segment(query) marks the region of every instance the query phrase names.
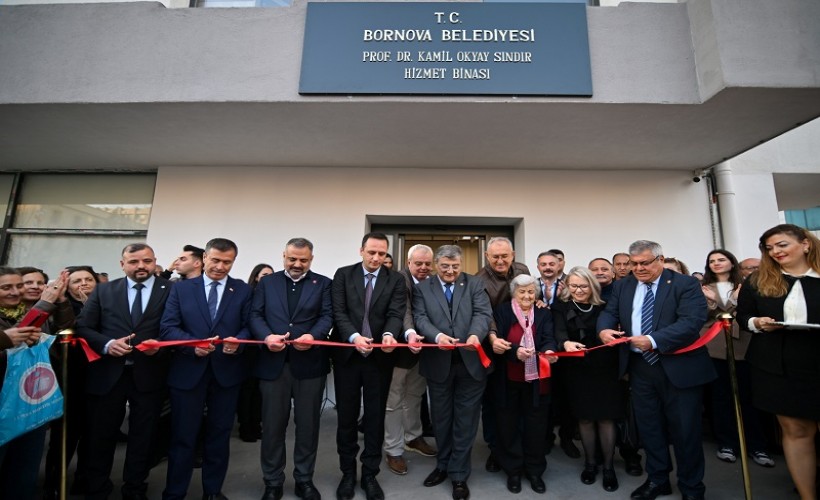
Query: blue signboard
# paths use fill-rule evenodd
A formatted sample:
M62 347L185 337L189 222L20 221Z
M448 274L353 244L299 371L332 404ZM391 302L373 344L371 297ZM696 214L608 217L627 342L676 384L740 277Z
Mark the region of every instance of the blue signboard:
M583 3L423 3L419 2L375 3L322 2L308 4L299 93L304 94L405 94L476 95L551 95L592 96L592 90L586 9Z

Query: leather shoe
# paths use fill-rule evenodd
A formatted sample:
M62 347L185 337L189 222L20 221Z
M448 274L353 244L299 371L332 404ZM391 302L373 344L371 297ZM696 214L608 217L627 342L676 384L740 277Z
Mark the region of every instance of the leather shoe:
M321 500L321 495L316 487L312 481L307 481L305 482L297 482L295 486L295 492L296 496L304 500Z
M219 493L213 494L203 494L202 499L203 500L228 500L226 496L220 492Z
M581 457L580 451L571 439L562 439L560 442L560 447L568 457L573 459Z
M500 471L501 469L500 465L497 462L491 453L487 460L485 465L485 469L489 472L495 473Z
M594 483L596 479L597 475L597 466L594 464L590 464L586 463L585 467L580 476L582 483L589 485Z
M352 499L355 495L355 491L356 479L355 475L351 474L344 474L338 486L336 491L336 495L338 500L348 500Z
M508 476L507 481L507 488L510 492L515 494L520 493L522 489L521 484L521 476L517 474L513 474Z
M643 468L641 464L641 459L640 455L634 456L636 457L625 458L625 470L628 475L635 476L641 476L643 473Z
M542 494L546 492L546 484L540 476L535 476L528 474L527 478L530 482L532 488L537 494Z
M672 492L671 486L668 482L664 484L657 484L647 479L642 485L632 492L630 498L633 500L653 500L659 496L666 495L670 495Z
M262 500L280 500L283 496L283 486L266 486L265 491L261 499Z
M447 477L447 472L441 469L435 468L425 479L423 483L424 487L432 487L441 484Z
M466 482L464 481L452 481L453 489L452 496L453 500L467 500L470 496L470 492Z
M401 456L395 456L386 455L386 462L390 471L398 475L406 475L408 470L406 460Z
M614 469L602 469L602 484L605 491L610 492L616 491L620 487Z
M437 449L425 441L423 435L410 441L405 443L405 449L411 451L418 453L424 456L428 456L429 457L437 455Z
M384 500L384 493L377 480L375 476L363 476L361 482L361 486L362 490L364 490L367 500Z

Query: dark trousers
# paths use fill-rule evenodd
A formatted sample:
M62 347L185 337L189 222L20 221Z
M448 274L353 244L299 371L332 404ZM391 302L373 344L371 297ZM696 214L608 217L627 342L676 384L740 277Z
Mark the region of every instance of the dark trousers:
M554 427L559 426L558 436L561 441L571 441L575 435L577 421L573 415L570 407L569 400L568 391L572 384L568 377L565 365L556 364L551 367L551 399L550 410L545 437L549 442L548 446L550 446L554 437Z
M392 367L388 365L381 367L374 359L376 352L365 358L357 352L353 352L345 363L334 366L334 379L337 404L337 433L336 438L341 470L344 475L356 475L356 458L359 453L358 436L358 420L362 399L364 403L363 421L364 431L364 449L361 454L362 476L376 476L379 472L382 446L384 438L384 424L386 404L392 377Z
M549 415L549 394L538 396L538 406L534 404L532 383L506 381L506 404L502 405L496 402L498 443L495 452L500 465L508 475L525 474L540 478L546 470L545 448L546 426Z
M239 393L240 385L223 387L217 383L210 364L201 381L192 389L186 390L171 388L170 393L171 398L172 438L169 454L166 488L163 492L163 499L185 499L193 471L197 439L203 422L202 415L207 406L207 415L204 420L205 430L205 437L202 468L202 488L205 495L214 495L220 493L227 471L230 453L229 445Z
M48 428L48 423L14 439L0 447L0 500L10 500L33 499L36 490L40 464L43 453L46 433Z
M679 388L671 384L660 362L650 366L639 354L631 353L629 369L634 410L641 438L647 455L646 468L650 480L659 484L668 483L672 465L668 445L673 445L677 467L678 487L684 495L703 496L705 491L703 480L705 465L702 443L702 386Z
M739 452L739 440L732 393L728 361L713 358L713 362L719 377L711 383L712 427L719 448L726 447L732 448L735 452ZM736 361L736 370L739 396L746 440L750 452L767 450L764 436L757 409L752 405L751 394L751 385L749 369L746 361Z
M319 439L320 418L323 392L325 385L325 376L303 379L294 379L290 369L290 363L286 363L279 378L275 380L259 380L262 397L262 420L263 430L261 448L261 461L264 483L268 486L282 486L285 480L284 470L286 465L286 433L291 411L291 399L293 402L293 418L295 426L295 438L293 455L294 465L293 477L296 482L307 482L313 479Z
M107 499L113 489L113 484L110 479L119 432L125 413L126 401L129 405L129 432L124 466L122 491L124 495L144 494L147 489L147 480L151 466L150 455L162 406L166 391L140 392L135 387L131 368L127 366L112 390L106 395L88 395L86 436L88 440L88 455L86 471L88 482L87 499Z
M442 382L436 382L428 379L433 425L438 451L436 467L447 472L450 479L454 481L467 481L471 472L471 454L480 419L481 404L487 380L475 380L462 363L452 364L447 378Z

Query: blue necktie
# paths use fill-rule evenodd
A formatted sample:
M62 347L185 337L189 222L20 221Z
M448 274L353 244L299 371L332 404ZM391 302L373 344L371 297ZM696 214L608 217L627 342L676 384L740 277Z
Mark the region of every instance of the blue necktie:
M137 291L132 305L130 313L132 322L132 327L136 327L141 319L143 312L142 289L145 288L145 285L141 283L136 283L132 288Z
M646 284L647 288L642 307L641 320L641 331L642 335L650 335L653 331L653 320L655 296L652 291L652 287L651 283ZM653 365L659 361L659 353L649 350L641 353L645 361L651 365Z
M445 296L449 305L452 306L452 302L453 294L452 288L453 284L451 283L446 283L445 286Z
M369 318L370 302L372 297L373 287L373 282L374 274L368 273L366 276L366 282L364 304L364 314L361 334L367 338L372 338L372 334L369 322Z
M208 306L212 321L214 319L215 319L217 312L218 299L217 288L221 283L213 280L210 284L211 288L208 295Z

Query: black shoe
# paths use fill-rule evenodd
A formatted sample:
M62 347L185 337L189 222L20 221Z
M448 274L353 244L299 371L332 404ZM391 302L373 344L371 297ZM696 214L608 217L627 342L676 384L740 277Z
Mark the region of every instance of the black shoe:
M625 470L628 475L635 476L641 476L643 473L643 469L641 463L641 455L636 455L636 456L624 459L625 461Z
M203 494L202 499L203 500L228 500L226 496L219 492L220 493L212 494Z
M596 480L598 470L596 465L587 463L585 467L580 476L582 483L589 485L594 483Z
M466 482L464 481L452 481L453 489L452 496L453 500L467 500L470 496L470 492Z
M572 440L568 439L562 439L560 442L560 447L568 457L573 459L580 458L581 454L579 450Z
M670 495L672 492L671 486L668 482L664 484L657 484L647 479L642 485L632 492L630 498L633 500L653 500L659 496L666 495Z
M620 487L614 469L605 469L605 467L602 471L602 481L603 487L605 491L610 492L616 491Z
M508 476L507 481L507 488L510 492L515 494L520 493L522 489L521 484L521 476L517 474L513 474Z
M447 472L441 469L435 468L427 477L422 484L426 487L432 487L441 484L447 477Z
M266 486L265 491L261 499L262 500L280 500L283 496L283 486Z
M493 473L498 472L502 469L495 459L492 453L491 453L486 462L485 467L486 470Z
M336 492L336 496L338 500L348 500L352 499L355 495L356 477L352 474L344 474L337 488Z
M542 494L546 492L546 486L544 480L539 476L534 476L527 473L527 479L530 481L532 489L537 493Z
M384 493L377 480L375 476L363 476L361 482L361 487L364 491L366 495L366 500L384 500Z
M295 492L296 496L304 500L321 500L321 495L316 487L312 481L307 481L305 482L297 482L295 488Z

